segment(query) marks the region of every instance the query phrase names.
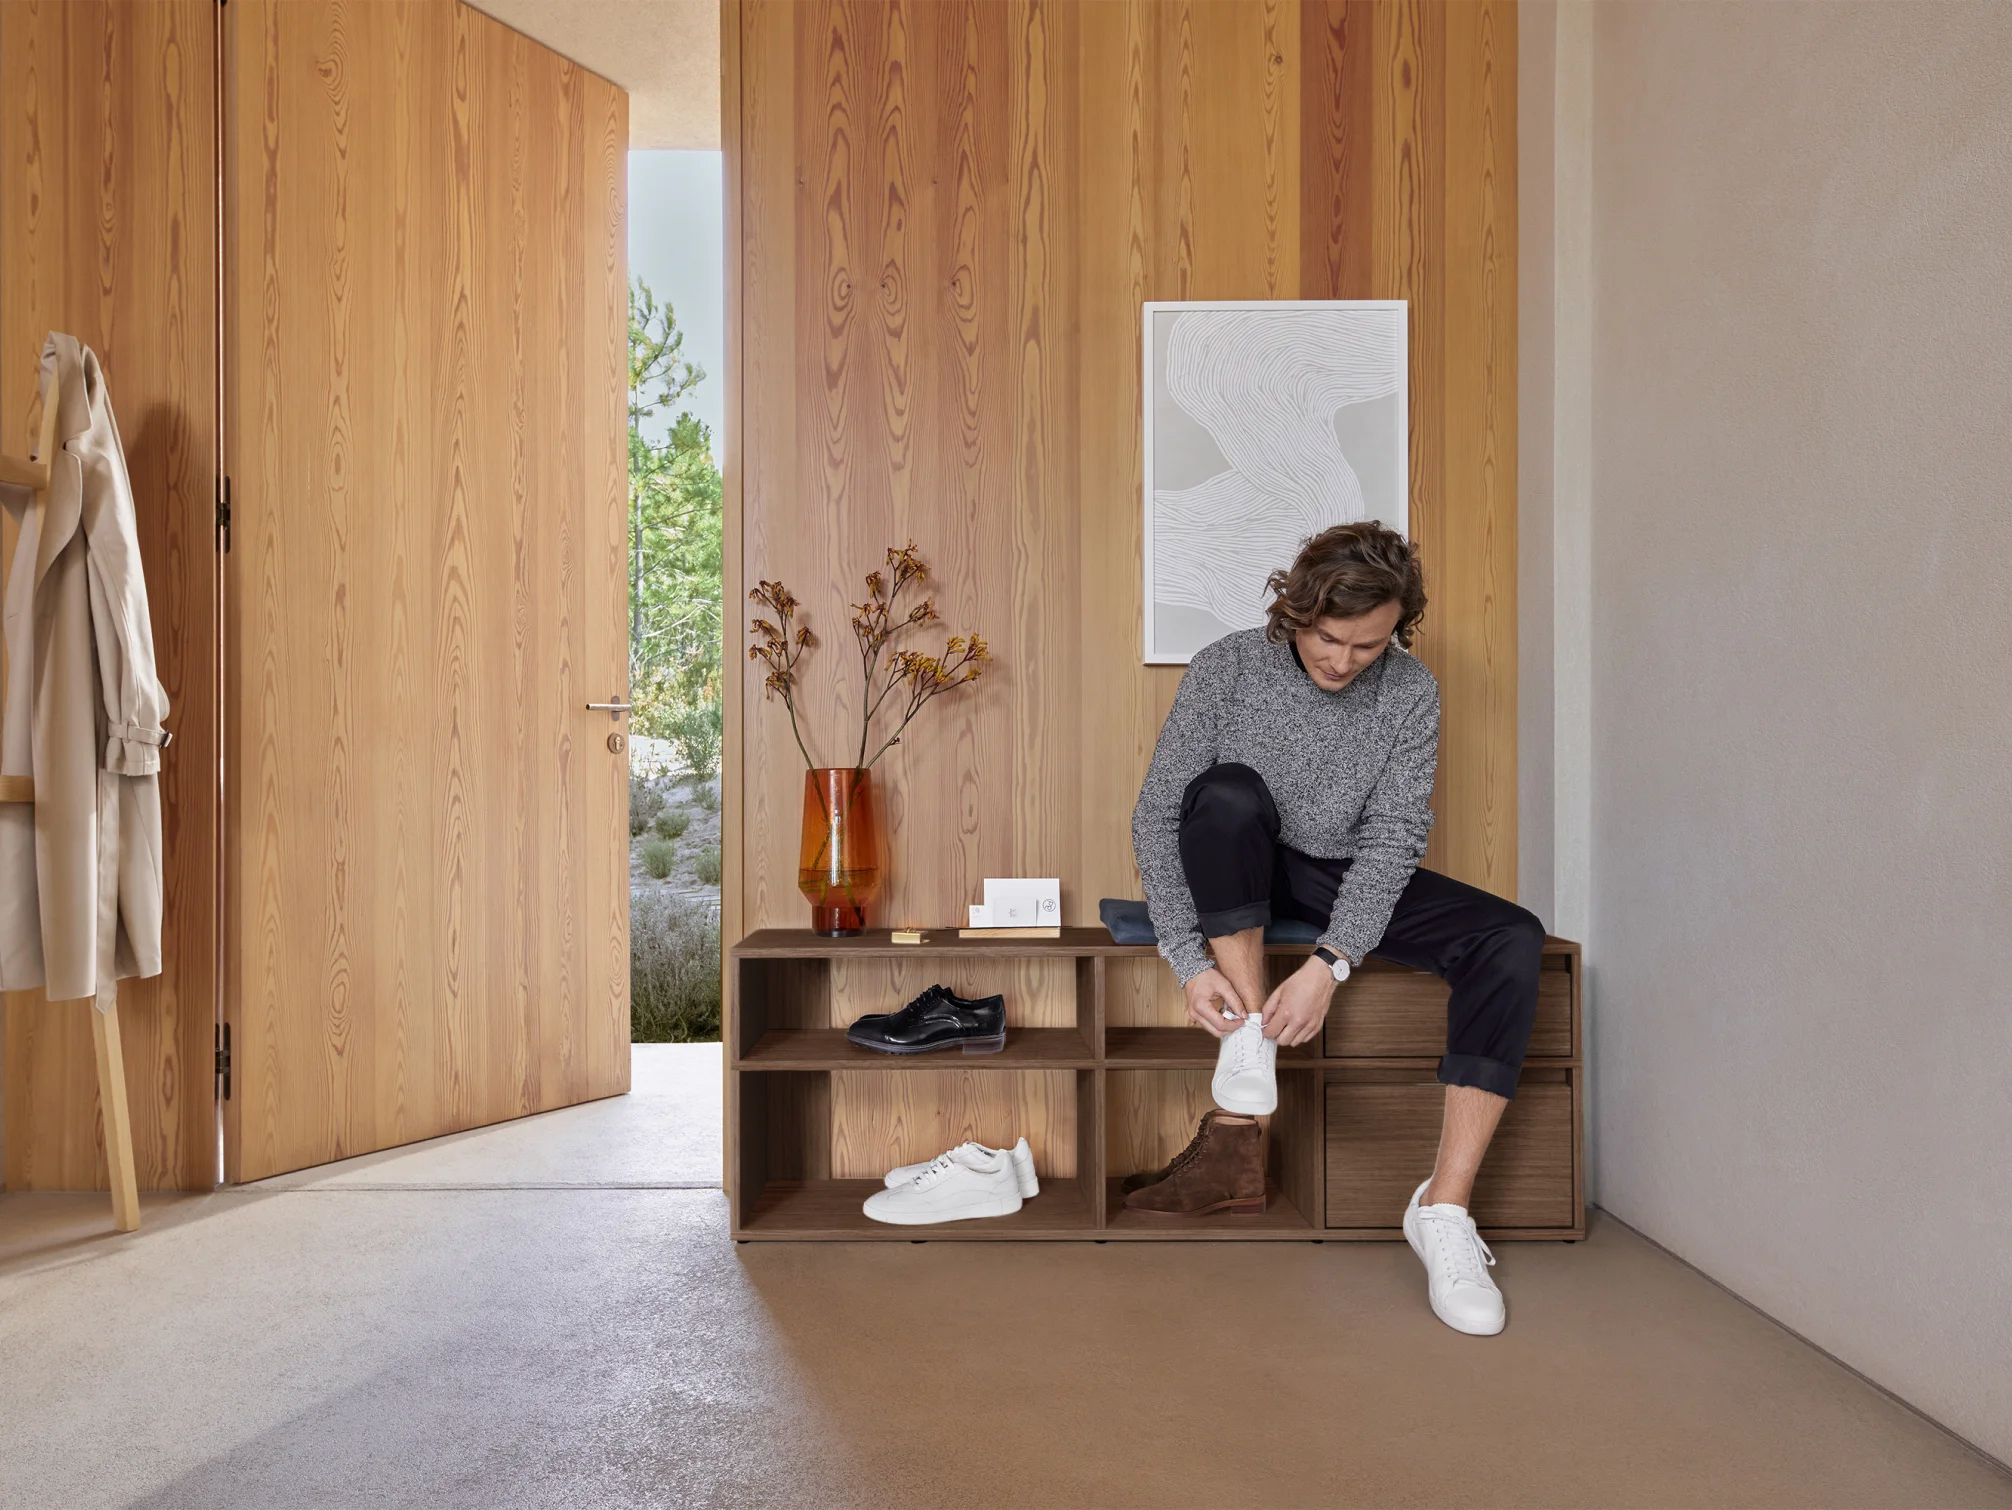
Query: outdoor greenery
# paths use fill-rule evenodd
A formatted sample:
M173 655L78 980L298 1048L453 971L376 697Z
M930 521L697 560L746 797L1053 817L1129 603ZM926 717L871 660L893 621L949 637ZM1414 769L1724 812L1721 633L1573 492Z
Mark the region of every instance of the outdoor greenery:
M630 780L629 825L631 837L641 836L666 811L666 798L660 784L646 775L632 772Z
M671 734L692 771L702 778L709 779L718 776L723 735L723 707L716 692L710 700L682 709L669 720ZM719 648L716 642L713 652L717 658Z
M660 880L668 878L675 864L676 852L675 845L669 838L653 837L644 842L641 848L641 857L644 868L653 878Z
M722 738L722 487L708 429L680 404L706 375L683 352L684 338L670 306L637 279L631 297L629 447L631 498L629 578L632 729L637 735L671 741L689 775L674 777L658 766L631 775L630 832L641 871L664 888L638 878L631 886L632 1039L637 1042L718 1042L721 1016L721 945L717 901L680 894L680 841L698 821L686 870L702 885L718 886L721 870L714 820Z
M704 884L718 886L722 879L722 862L719 848L715 845L708 845L694 857L693 867L695 876Z
M684 338L669 302L660 303L640 278L632 286L629 339L630 351L629 453L631 493L630 564L630 678L634 733L674 741L689 766L708 776L717 773L721 738L722 618L722 487L708 428L687 410L674 413L667 435L651 420L670 415L706 374L682 352Z
M710 1042L719 1040L721 1019L720 934L715 912L705 905L655 890L635 893L631 903L632 1040L636 1042Z

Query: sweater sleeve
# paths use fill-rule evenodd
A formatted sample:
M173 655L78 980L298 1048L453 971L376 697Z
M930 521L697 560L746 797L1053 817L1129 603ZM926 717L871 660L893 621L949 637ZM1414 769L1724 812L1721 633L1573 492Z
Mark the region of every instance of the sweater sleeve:
M1400 725L1392 751L1364 803L1357 826L1355 854L1338 893L1321 942L1356 965L1380 941L1395 906L1425 852L1434 816L1429 805L1437 765L1440 707L1436 685L1421 696Z
M1134 847L1160 952L1184 984L1212 964L1199 931L1196 907L1187 883L1179 850L1180 809L1188 783L1217 761L1221 726L1232 676L1229 652L1217 643L1196 654L1186 671L1163 727L1134 811L1132 824Z

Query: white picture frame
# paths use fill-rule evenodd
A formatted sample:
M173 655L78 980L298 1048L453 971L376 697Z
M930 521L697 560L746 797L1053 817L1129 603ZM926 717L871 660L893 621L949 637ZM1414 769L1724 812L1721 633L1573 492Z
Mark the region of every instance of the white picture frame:
M1262 623L1268 601L1261 584L1271 570L1289 565L1301 539L1333 524L1371 517L1408 536L1408 306L1403 300L1145 302L1142 307L1143 565L1143 662L1184 666L1201 647L1226 633Z

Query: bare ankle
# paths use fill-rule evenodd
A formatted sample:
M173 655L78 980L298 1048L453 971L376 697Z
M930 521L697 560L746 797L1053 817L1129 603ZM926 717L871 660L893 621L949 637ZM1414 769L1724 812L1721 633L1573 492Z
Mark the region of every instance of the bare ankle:
M1471 1188L1461 1189L1453 1182L1435 1176L1428 1184L1420 1199L1420 1206L1447 1204L1456 1205L1465 1211L1471 1199Z

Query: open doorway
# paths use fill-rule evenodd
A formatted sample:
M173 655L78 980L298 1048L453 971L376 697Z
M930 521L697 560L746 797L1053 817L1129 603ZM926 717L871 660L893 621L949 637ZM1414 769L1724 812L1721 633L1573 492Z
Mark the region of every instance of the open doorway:
M723 732L722 489L718 452L724 417L724 160L718 151L639 150L630 153L629 651L631 700L630 835L632 1041L638 1045L718 1042L721 1022L720 765Z

